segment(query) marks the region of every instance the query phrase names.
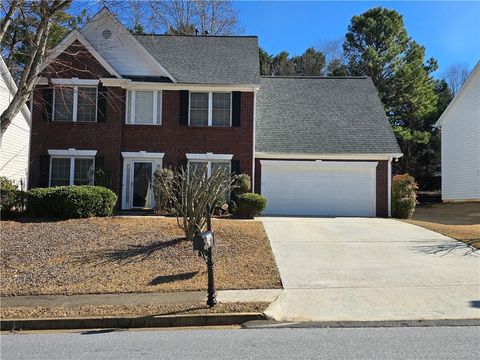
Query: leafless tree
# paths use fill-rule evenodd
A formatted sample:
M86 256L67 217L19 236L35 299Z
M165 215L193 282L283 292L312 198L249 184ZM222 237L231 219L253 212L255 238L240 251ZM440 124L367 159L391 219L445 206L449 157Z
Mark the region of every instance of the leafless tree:
M18 84L18 90L9 104L0 116L1 128L1 134L5 131L18 112L31 96L41 70L41 67L47 56L47 42L49 38L52 22L52 18L59 12L66 8L71 4L72 0L61 0L53 1L44 0L34 3L28 3L21 1L10 0L2 3L2 7L9 9L5 12L10 15L10 20L3 18L1 26L2 31L0 41L2 40L6 29L11 22L13 15L17 12L22 16L22 20L26 22L31 21L31 17L27 15L28 6L38 6L33 23L27 25L35 29L31 33L25 34L28 38L30 52L28 58L24 64Z
M159 172L155 178L156 186L164 189L171 197L171 203L176 216L178 224L183 230L187 239L192 241L195 235L205 230L207 209L213 211L215 207L221 206L227 201L228 193L235 185L235 177L230 174L226 169L218 169L208 177L206 164L202 164L195 169L182 168L174 174L173 180L167 176L163 176Z
M335 67L342 63L343 58L342 39L335 40L325 41L319 46L319 50L324 54L325 58L325 63L326 65L324 69L324 75L328 75L332 67Z
M445 70L444 74L444 78L448 85L454 97L458 92L468 77L470 72L468 65L464 64L456 63L451 65Z
M203 35L207 30L210 35L230 35L240 32L240 24L237 10L235 9L230 1L204 0L151 0L149 3L151 11L156 15L156 19L161 30L165 32L176 34L185 34L192 35L197 28Z

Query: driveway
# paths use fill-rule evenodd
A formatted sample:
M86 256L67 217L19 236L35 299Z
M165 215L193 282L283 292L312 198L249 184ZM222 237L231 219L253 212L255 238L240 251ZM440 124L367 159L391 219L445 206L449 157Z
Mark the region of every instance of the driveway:
M296 218L262 217L280 273L284 290L266 311L267 315L276 320L301 321L367 321L433 319L465 319L480 318L480 257L478 253L468 253L461 243L429 230L396 220L375 218Z

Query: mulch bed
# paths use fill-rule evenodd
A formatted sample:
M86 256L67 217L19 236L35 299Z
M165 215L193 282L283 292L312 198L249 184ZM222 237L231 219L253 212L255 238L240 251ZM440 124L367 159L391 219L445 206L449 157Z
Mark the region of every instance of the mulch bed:
M127 315L138 316L153 316L170 315L193 314L231 313L254 312L262 312L268 307L269 303L262 302L254 303L249 302L247 303L220 303L211 308L203 304L152 305L146 306L131 305L113 306L92 306L52 308L35 307L31 308L27 307L16 307L0 308L0 319L16 319L80 317L119 316Z
M192 249L192 244L184 239L184 234L173 218L141 217L117 218L113 217L52 221L37 219L18 219L14 221L1 221L0 258L1 284L0 296L48 294L88 294L140 292L159 292L205 290L207 283L206 264ZM254 221L222 220L213 220L213 229L216 233L215 256L216 285L218 289L236 289L277 288L281 286L277 268L262 223Z

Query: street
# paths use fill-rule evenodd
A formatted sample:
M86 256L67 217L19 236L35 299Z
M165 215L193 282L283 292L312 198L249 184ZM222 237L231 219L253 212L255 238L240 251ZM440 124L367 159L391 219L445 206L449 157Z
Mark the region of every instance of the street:
M105 330L63 333L22 333L12 334L4 333L1 337L1 360L22 359L170 359L294 359L466 359L480 359L480 327L463 327L334 328L328 329L313 328L281 329L242 329L142 330L138 331L116 330Z

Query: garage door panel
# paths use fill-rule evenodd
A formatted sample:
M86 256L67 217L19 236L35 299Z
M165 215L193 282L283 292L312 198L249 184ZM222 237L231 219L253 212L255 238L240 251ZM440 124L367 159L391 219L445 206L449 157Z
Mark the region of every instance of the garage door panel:
M364 167L365 163L335 162L283 162L274 161L275 165L262 162L262 194L268 199L267 208L263 214L278 215L303 215L326 216L375 216L375 165Z

